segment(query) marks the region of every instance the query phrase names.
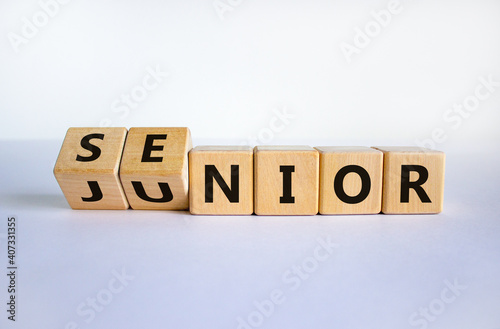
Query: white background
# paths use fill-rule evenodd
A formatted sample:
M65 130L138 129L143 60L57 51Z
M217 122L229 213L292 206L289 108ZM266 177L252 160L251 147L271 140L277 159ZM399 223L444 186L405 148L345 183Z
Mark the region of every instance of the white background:
M81 328L238 328L238 318L247 319L274 289L282 290L286 300L259 324L266 328L500 328L500 246L498 157L500 86L496 85L487 94L481 79L500 81L500 1L401 1L390 21L373 34L369 43L347 59L341 49L376 21L372 13L387 9L389 1L306 1L220 0L232 9L219 13L211 1L74 1L52 8L52 16L44 23L42 7L37 1L4 1L0 2L0 205L0 264L6 263L6 216L17 215L19 224L19 270L18 323L6 321L6 276L0 275L0 327L5 328L71 328L72 320ZM447 152L446 184L444 213L428 216L201 217L180 213L136 211L70 211L51 172L68 126L126 126L189 126L196 144L415 145L430 138L436 130L442 134L427 145ZM320 238L330 239L337 244L335 251L295 290L281 278L287 271L311 258ZM114 272L124 270L135 278L90 321L77 313L78 306L107 289ZM411 315L440 301L443 289L456 280L467 288L432 319L415 324ZM121 97L141 89L144 79L155 69L169 74L127 108ZM42 17L37 30L25 35L27 22ZM465 103L470 108L461 114L449 112ZM290 119L279 119L283 110L289 113ZM484 97L476 103L478 87ZM25 40L16 46L12 39Z
M195 138L219 139L229 143L243 142L250 136L257 136L262 128L268 127L274 109L286 107L297 117L269 143L297 142L318 138L330 144L376 145L382 143L409 145L420 139L428 138L435 127L444 127L450 137L444 144L473 145L498 138L500 92L493 93L456 131L442 117L444 112L474 93L479 77L491 75L500 81L500 4L496 1L401 1L398 15L391 15L391 22L348 62L340 48L342 42L353 44L356 28L363 29L374 20L370 13L387 8L389 1L242 1L220 19L211 1L73 1L60 7L56 15L15 52L7 35L13 33L22 36L23 17L30 19L42 9L36 1L3 1L0 6L1 42L0 106L3 112L0 138L61 139L69 126L98 126L104 123L116 126L189 126ZM171 74L128 113L112 109L113 102L141 83L150 66Z

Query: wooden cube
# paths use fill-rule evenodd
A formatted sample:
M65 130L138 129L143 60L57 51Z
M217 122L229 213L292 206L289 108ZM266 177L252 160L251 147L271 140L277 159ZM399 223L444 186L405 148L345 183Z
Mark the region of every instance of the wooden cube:
M191 214L220 215L249 215L253 213L253 151L251 147L241 146L197 146L189 152L189 164L190 186L189 190L190 210Z
M389 214L413 214L438 213L442 211L443 205L445 161L445 155L443 152L417 147L375 147L384 153L384 167L382 212Z
M120 170L121 181L131 207L137 209L183 210L188 208L188 153L192 147L191 135L188 128L130 128L123 154Z
M255 146L254 151L254 210L257 215L314 215L318 213L319 162L319 155L317 150L308 146Z
M69 128L65 138L54 168L54 174L71 208L76 209L127 209L129 206L119 178L119 167L127 132L127 128Z
M326 146L324 147L315 147L319 151L320 159L319 207L319 214L375 214L381 212L382 191L383 153L372 148L366 147L340 147Z

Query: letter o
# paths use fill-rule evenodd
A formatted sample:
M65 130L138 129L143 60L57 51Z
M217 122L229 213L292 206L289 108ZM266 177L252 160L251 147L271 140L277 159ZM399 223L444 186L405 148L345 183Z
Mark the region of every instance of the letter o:
M46 26L49 20L49 19L48 15L43 11L39 11L33 15L33 22L36 26L41 27ZM39 19L41 18L42 20Z
M375 21L370 21L366 24L365 29L365 31L368 36L373 37L374 37L380 34L381 30L381 26ZM375 28L375 30L372 30L371 26Z
M249 324L253 327L260 327L263 323L264 319L262 314L256 311L254 311L249 314L248 319L247 319Z
M315 258L311 257L308 257L303 261L302 265L303 269L308 273L312 273L316 270L318 266L318 262ZM310 265L312 266L308 266L308 264Z
M429 305L430 312L431 311L434 315L438 315L444 312L445 308L445 306L444 302L439 299L433 299Z
M479 105L479 101L476 97L472 96L467 96L469 97L466 97L463 103L463 104L465 108L466 109L471 112L476 110ZM472 105L471 103L472 101Z
M140 102L144 100L148 94L146 89L144 87L140 86L136 86L132 91L132 96L136 102Z
M274 134L270 128L264 127L259 131L258 136L259 140L263 143L266 143L272 140L274 136ZM267 138L263 135L267 135L268 136Z
M368 196L370 192L371 186L371 180L369 175L367 171L363 168L357 165L349 165L340 169L337 173L334 180L334 189L336 194L339 199L345 203L350 204L356 204L361 202L365 200ZM346 194L343 185L346 174L353 172L359 175L361 179L361 189L357 196L350 196Z
M97 295L97 299L101 305L107 305L112 302L113 297L112 293L108 290L106 289L102 289Z

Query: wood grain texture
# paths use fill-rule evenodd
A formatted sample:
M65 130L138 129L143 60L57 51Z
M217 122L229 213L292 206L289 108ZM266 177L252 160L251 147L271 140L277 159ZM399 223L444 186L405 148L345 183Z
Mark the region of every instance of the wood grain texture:
M66 135L54 168L54 174L71 208L76 209L127 209L129 206L119 178L119 167L127 132L127 128L69 128ZM102 194L102 198L97 201L83 201L82 197L87 199L93 195L88 181L96 181ZM89 140L91 150L81 147L82 138L90 134L102 134L104 139L94 138ZM100 154L94 161L77 161L77 156L89 157L100 148Z
M321 147L314 147L319 151L320 159L319 214L375 214L381 212L382 191L383 153L377 150L367 147L342 147L325 146ZM370 188L368 193L364 199L357 203L349 203L342 201L336 193L334 187L334 181L340 169L353 165L358 166L364 169L368 173L370 181ZM359 174L352 172L344 176L343 183L343 189L346 195L351 197L362 195L362 180Z
M254 149L254 210L257 215L314 215L318 213L319 166L319 156L318 151L308 146L256 146ZM295 171L291 173L291 192L294 198L294 203L284 203L280 202L280 197L283 196L284 184L284 173L280 171L280 166L293 166Z
M184 127L168 128L141 128L135 127L130 129L125 146L120 168L120 177L130 205L133 209L181 210L188 209L188 153L192 147L191 135L189 129ZM154 199L161 199L163 195L159 183L167 183L173 197L171 201L163 202L153 202L145 200L137 195L132 182L141 182L147 196ZM144 151L148 135L166 135L166 139L154 139L151 144L156 148L162 148L161 150L155 149L148 153L150 157L159 158L158 162L143 161Z
M245 146L197 146L189 152L189 164L190 186L189 190L190 210L191 214L206 215L249 215L253 213L253 148ZM205 175L205 165L214 165L229 189L232 189L231 168L232 165L238 165L238 177L239 185L238 202L231 202L217 182L213 178L211 179L213 192L211 202L206 202Z
M383 189L382 212L388 214L415 214L438 213L442 211L443 207L444 182L445 166L445 155L443 152L417 147L373 147L384 153L384 168ZM421 185L431 202L422 202L422 200L414 189L409 189L409 202L401 202L402 180L402 165L409 166L423 166L428 171L428 177L425 183ZM414 182L418 180L420 176L418 172L411 171L409 177L409 182Z

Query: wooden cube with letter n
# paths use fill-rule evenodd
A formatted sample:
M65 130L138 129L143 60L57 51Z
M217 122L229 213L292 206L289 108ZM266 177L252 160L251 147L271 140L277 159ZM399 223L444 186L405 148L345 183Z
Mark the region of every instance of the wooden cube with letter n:
M384 153L384 168L382 212L389 214L413 214L438 213L442 211L443 205L445 160L445 155L443 152L417 147L375 147Z
M129 206L119 178L119 167L127 133L127 128L69 128L60 151L54 170L54 174L71 208L76 209L127 209Z
M367 147L341 147L327 146L325 147L315 147L320 153L320 173L319 212L322 214L375 214L381 212L382 193L383 152Z
M190 212L193 214L218 215L249 215L253 213L253 151L251 147L241 146L198 146L191 150L189 154L189 164L190 186L189 192L190 200Z
M150 209L179 210L188 209L188 153L192 147L191 135L188 128L130 128L123 154L120 170L120 178L131 207L135 209Z
M314 215L318 213L319 158L318 151L308 146L255 146L254 151L254 210L257 215Z

